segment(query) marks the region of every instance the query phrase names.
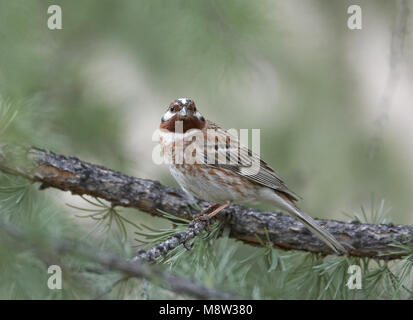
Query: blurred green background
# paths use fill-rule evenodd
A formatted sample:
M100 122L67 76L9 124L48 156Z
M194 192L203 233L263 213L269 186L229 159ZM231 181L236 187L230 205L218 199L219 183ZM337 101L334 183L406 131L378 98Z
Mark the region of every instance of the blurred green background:
M303 197L302 208L313 216L346 219L342 212L352 213L364 205L368 206L372 195L377 199L386 199L394 223L412 223L413 150L412 127L413 32L407 32L400 78L391 103L384 109L380 107L388 76L392 29L396 13L396 2L374 0L357 2L363 9L363 30L347 29L347 9L354 1L249 1L245 0L223 1L134 1L130 0L112 1L10 1L0 0L0 93L4 100L23 106L33 129L29 137L16 137L22 143L29 141L37 146L77 157L140 177L158 179L165 184L176 185L165 166L154 165L151 152L157 143L151 140L167 104L177 97L192 97L205 117L227 128L261 128L261 155L286 181L289 187ZM47 29L47 7L53 4L61 5L63 15L63 30ZM376 125L383 113L389 115L383 126ZM371 152L376 136L380 137L375 152Z

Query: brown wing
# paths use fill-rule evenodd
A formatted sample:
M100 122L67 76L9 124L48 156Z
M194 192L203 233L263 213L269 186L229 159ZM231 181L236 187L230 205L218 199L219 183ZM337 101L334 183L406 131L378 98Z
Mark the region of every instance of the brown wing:
M217 143L216 139L206 139L207 143L204 149L213 148L215 149L215 158L223 157L227 160L227 164L221 164L216 161L213 163L207 163L207 159L206 154L203 155L203 159L208 166L227 169L253 182L273 189L281 196L292 203L299 200L298 196L288 188L280 176L264 161L256 154L252 152L249 148L240 144L237 138L230 134L225 130L221 128L214 123L208 121L206 129L212 129L216 131L219 136L225 137L220 141L225 141L225 145ZM238 148L237 159L236 163L230 163L230 154L229 149L234 146Z

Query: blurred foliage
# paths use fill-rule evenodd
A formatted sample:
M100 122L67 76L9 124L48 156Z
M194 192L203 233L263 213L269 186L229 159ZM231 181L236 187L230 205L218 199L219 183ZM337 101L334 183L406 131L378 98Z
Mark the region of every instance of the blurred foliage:
M395 223L412 223L413 203L411 197L412 175L402 160L406 151L394 136L386 134L375 157L370 158L371 128L376 120L366 115L364 93L357 67L349 57L363 41L369 44L369 37L376 32L371 25L381 21L387 33L382 36L389 40L397 2L361 0L365 22L363 32L350 32L346 27L348 1L259 1L239 0L193 1L187 0L159 1L106 0L64 1L0 0L0 140L35 146L78 157L116 169L176 185L165 169L152 164L152 133L157 127L165 105L171 100L183 96L191 97L205 116L227 128L261 128L261 154L285 179L290 187L304 198L303 208L313 216L343 219L342 211L354 211L368 202L372 194L392 205L391 220ZM253 298L407 298L409 289L397 287L406 276L403 261L399 274L396 267L381 263L355 261L370 267L363 269L374 290L357 292L347 290L343 283L349 261L345 259L325 260L310 254L281 252L272 248L252 248L224 237L216 240L196 238L192 253L180 248L163 263L182 275L190 275L211 286L224 288ZM37 237L45 235L93 238L100 250L110 248L128 257L136 225L164 231L173 232L167 222L129 210L118 212L103 204L95 211L104 222L114 217L112 228L103 234L89 233L93 225L74 217L80 210L69 210L65 202L78 207L84 204L77 199L62 199L62 194L51 191L40 192L23 180L0 175L0 216L9 219ZM106 298L177 298L174 294L139 280L118 280L116 275L91 277L98 289L84 288L76 277L69 278L63 292L55 294L46 289L46 261L0 243L1 298L92 298L116 283ZM47 28L47 6L59 4L63 11L63 29L52 31ZM68 261L69 269L76 270L83 261ZM367 216L365 208L355 219ZM411 59L406 61L406 69L412 65ZM132 221L124 226L118 221ZM260 203L259 208L271 209ZM127 234L129 241L121 241Z

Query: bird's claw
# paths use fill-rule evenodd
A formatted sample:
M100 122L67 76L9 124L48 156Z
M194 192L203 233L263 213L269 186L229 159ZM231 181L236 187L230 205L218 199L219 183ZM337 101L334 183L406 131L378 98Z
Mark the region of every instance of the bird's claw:
M204 221L206 224L205 228L208 234L209 235L211 231L210 226L210 221L211 217L209 217L208 213L202 213L199 215L194 217L194 221Z

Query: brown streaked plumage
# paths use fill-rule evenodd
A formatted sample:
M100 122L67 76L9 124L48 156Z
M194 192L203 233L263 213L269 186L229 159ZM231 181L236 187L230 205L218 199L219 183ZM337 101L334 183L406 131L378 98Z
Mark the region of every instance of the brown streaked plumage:
M260 201L267 202L285 210L304 224L336 252L346 252L345 248L329 233L321 227L310 217L302 212L295 204L300 198L288 188L280 176L265 162L258 155L239 143L238 139L214 123L207 120L197 110L194 102L190 99L182 98L172 102L161 120L160 129L161 129L160 142L164 154L171 162L169 166L171 173L186 193L215 203L212 207L214 210L209 216L215 215L230 203L237 202L251 202ZM179 147L189 151L183 158L181 164L177 160ZM181 132L176 131L181 127Z

